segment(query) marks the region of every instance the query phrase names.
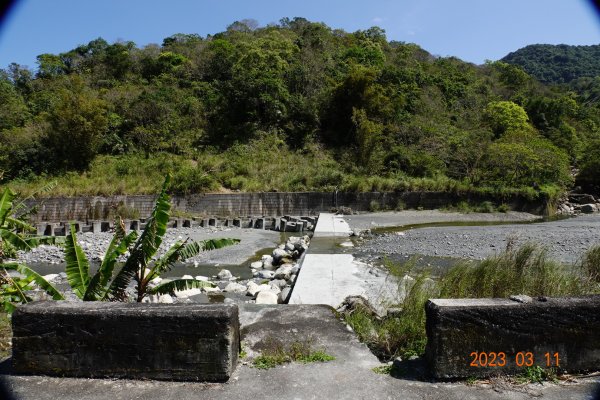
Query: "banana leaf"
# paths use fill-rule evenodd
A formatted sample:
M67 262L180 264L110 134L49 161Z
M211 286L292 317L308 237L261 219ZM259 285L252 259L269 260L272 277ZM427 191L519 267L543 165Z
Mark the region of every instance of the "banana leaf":
M67 279L73 291L79 298L83 298L90 281L89 272L89 263L82 249L77 242L74 224L70 224L70 231L66 238L65 249L65 255L66 267L65 271L67 275Z
M51 284L43 278L43 277L33 270L24 265L16 263L6 263L4 264L0 264L0 268L3 268L9 270L15 270L23 275L27 278L33 279L34 282L43 290L51 296L55 300L64 300L64 296Z
M20 235L10 230L0 226L0 237L12 245L17 249L27 251L31 250L35 246L26 239Z
M159 247L162 242L162 238L166 231L169 218L171 205L169 196L167 193L167 188L170 182L170 175L167 175L163 184L162 189L156 201L155 206L148 220L147 224L134 246L128 259L112 281L109 291L109 295L115 297L122 297L122 294L131 280L137 273L140 280L143 280L144 271L149 262L156 253Z
M119 257L126 253L131 245L137 238L137 232L133 231L121 238L118 237L121 235L115 234L107 250L100 267L96 274L92 278L84 295L83 300L88 301L105 300L108 293L109 283L113 275L114 268Z
M9 188L5 188L4 192L0 198L0 227L4 226L6 218L9 216L12 211L12 202L15 197L15 193L11 190Z

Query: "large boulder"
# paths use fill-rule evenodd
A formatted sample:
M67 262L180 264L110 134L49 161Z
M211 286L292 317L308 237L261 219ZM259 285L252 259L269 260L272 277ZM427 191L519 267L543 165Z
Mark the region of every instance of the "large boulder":
M293 266L294 265L288 264L284 264L275 271L274 276L275 279L283 279L288 280L292 274Z
M595 203L596 201L593 195L587 194L570 194L569 197L569 201L572 203L584 205L584 204Z
M262 279L273 279L275 274L274 271L265 270L262 270L258 271L258 277Z
M202 290L198 288L192 288L190 289L175 291L174 293L177 298L187 298L198 295L202 293Z
M278 301L281 305L282 304L287 302L291 292L291 288L290 287L286 287L282 289L278 296Z
M229 280L233 278L233 277L232 273L228 270L226 269L222 269L217 275L218 279L221 280Z
M263 262L261 261L255 261L257 262L253 262L250 264L250 268L255 269L262 269L263 267Z
M231 282L227 284L223 290L223 291L233 293L243 293L247 290L246 286L238 283L232 282Z
M258 293L256 300L256 304L278 304L278 296L275 292L268 290L264 291L262 291Z
M248 281L246 295L254 297L258 292L259 290L259 285L253 281L250 281L249 283Z
M588 213L586 214L598 212L598 209L596 205L591 203L589 204L585 204L580 207L581 212L584 213Z
M284 258L286 258L290 256L290 255L286 250L277 248L278 249L273 250L272 256L275 261L277 262Z

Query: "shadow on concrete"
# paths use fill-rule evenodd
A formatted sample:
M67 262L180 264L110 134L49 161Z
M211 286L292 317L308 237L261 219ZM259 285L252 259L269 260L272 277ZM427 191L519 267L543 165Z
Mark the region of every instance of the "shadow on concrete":
M394 361L390 374L393 378L412 381L420 381L427 382L431 381L431 377L429 376L424 358L419 358L411 360L405 360L399 361L398 359Z

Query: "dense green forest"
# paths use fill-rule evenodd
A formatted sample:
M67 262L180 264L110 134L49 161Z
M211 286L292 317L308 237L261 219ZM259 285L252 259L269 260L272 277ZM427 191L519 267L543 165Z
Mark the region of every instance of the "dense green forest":
M58 183L52 194L155 193L166 171L173 172L173 189L180 193L209 191L396 190L434 190L489 193L500 196L513 193L554 197L573 184L572 165L580 169L580 183L593 190L600 184L598 162L600 151L600 78L591 78L572 87L544 85L518 67L504 62L491 62L478 66L453 58L435 57L414 44L388 41L383 30L376 28L349 33L301 18L283 19L276 25L258 28L253 21L234 22L225 32L206 37L181 33L165 38L162 44L138 47L132 42L108 43L100 37L65 53L39 55L37 72L13 63L0 73L0 181L26 194L55 179Z
M571 82L579 78L592 78L600 76L600 44L587 46L563 45L536 44L527 46L505 56L501 61L518 66L541 82L554 84Z

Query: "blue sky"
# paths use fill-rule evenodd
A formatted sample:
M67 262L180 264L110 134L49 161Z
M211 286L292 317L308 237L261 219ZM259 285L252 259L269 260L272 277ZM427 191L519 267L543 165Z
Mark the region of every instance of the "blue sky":
M301 16L313 21L324 22L332 28L340 28L350 32L376 25L385 29L388 39L416 43L433 54L443 56L456 56L464 60L480 64L486 59L497 60L508 53L526 45L535 43L600 44L600 19L589 1L582 0L319 0L167 0L20 0L9 12L0 27L0 68L4 68L12 61L34 68L37 54L65 52L100 36L110 42L118 40L133 40L139 47L151 43L162 43L162 39L175 33L197 33L203 36L223 31L233 21L248 18L256 19L262 25L278 21L283 17Z

